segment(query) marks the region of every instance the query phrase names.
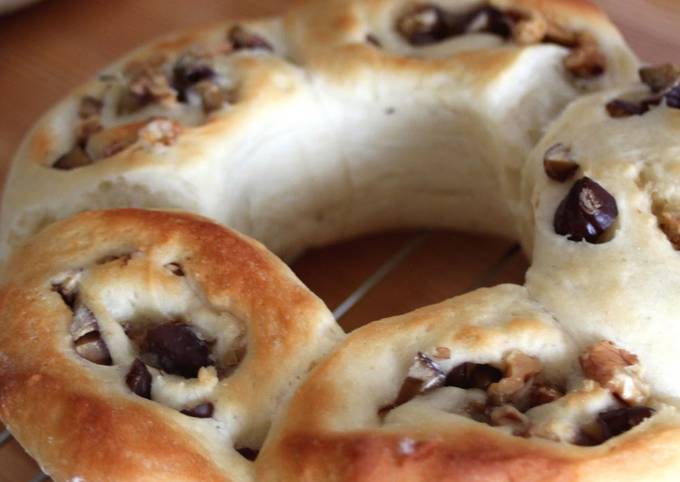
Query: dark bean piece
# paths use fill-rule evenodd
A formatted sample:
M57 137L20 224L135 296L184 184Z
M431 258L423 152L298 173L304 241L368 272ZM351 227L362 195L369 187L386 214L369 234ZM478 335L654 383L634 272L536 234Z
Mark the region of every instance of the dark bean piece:
M614 118L619 118L628 117L645 114L650 108L644 103L637 103L619 99L615 99L606 104L606 109L609 115Z
M422 4L415 6L405 13L397 22L397 31L412 45L417 46L421 46L439 42L452 35L446 21L446 14L440 7L429 4Z
M668 107L676 109L680 109L680 85L676 85L676 86L669 90L664 96L666 103Z
M588 177L584 177L575 182L565 199L560 204L555 214L554 221L554 229L557 234L568 236L569 241L580 241L585 240L590 243L597 243L603 233L609 229L615 222L618 216L618 210L615 198L600 185Z
M78 294L79 282L80 276L78 272L74 274L70 274L61 282L52 284L51 289L59 294L65 304L75 313L75 304Z
M255 461L259 454L259 450L244 447L242 448L236 448L236 450L239 454L245 458L250 461Z
M208 343L200 339L195 333L190 326L184 323L167 323L148 330L143 346L145 351L156 356L160 368L168 373L179 375L189 378L197 377L198 370L202 367L214 364L210 357L210 351Z
M680 69L671 64L666 64L658 66L641 68L639 71L640 79L655 93L659 93L667 89L680 80Z
M139 396L147 399L151 399L151 391L152 377L146 365L137 357L131 366L126 376L126 383L132 392Z
M120 94L116 107L116 111L117 115L126 115L134 113L140 110L153 102L154 98L149 93L137 94L126 88Z
M512 17L494 7L486 6L474 11L467 15L460 18L459 23L465 23L463 30L469 32L475 32L490 33L501 37L507 40L511 36L514 23L515 23Z
M176 276L181 277L185 276L184 270L183 269L181 265L177 263L169 263L165 265L165 268L169 270L172 274Z
M93 331L81 337L74 342L75 352L81 357L91 362L96 364L109 366L112 365L112 360L108 348L99 331Z
M92 160L81 145L76 145L69 151L58 158L52 165L53 168L63 170L71 170L92 164Z
M181 413L185 415L197 418L208 418L212 417L214 410L214 405L210 402L206 402L189 409L181 410Z
M366 42L374 46L374 47L381 48L382 46L381 42L380 41L375 35L371 34L367 34L366 38Z
M559 182L563 182L574 176L580 165L574 161L571 156L571 149L560 142L551 147L546 153L544 157L544 169L548 177Z
M478 364L470 362L465 362L453 368L448 374L445 385L468 389L475 388L485 390L493 383L500 381L503 377L502 370L487 364Z
M186 102L187 98L187 90L195 84L204 80L212 79L215 75L215 71L210 66L205 63L183 59L180 59L173 69L172 88L177 91L177 97L180 102Z
M634 407L626 407L602 412L597 415L597 422L600 428L603 439L602 442L604 442L631 429L653 415L656 411L648 407L640 406Z
M235 50L248 49L261 49L270 51L274 51L270 43L262 37L247 31L247 30L242 27L237 25L237 26L232 27L228 33L228 40L231 42L232 46Z

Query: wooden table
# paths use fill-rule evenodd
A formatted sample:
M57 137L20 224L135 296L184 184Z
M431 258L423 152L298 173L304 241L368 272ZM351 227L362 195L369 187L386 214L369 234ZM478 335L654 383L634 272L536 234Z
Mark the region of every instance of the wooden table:
M142 2L131 0L51 0L0 19L0 178L4 178L12 154L24 133L47 108L72 88L92 75L100 68L131 48L160 34L233 16L253 16L283 11L290 0L146 0ZM293 267L303 281L334 309L360 286L365 294L358 302L343 305L342 310L349 308L341 321L345 328L351 329L368 321L410 310L478 287L507 282L522 282L527 263L515 244L509 241L454 233L439 232L435 233L395 233L378 235L311 251L294 263ZM598 0L620 26L640 56L650 62L677 61L680 48L680 3L675 0ZM0 447L0 482L27 482L38 473L38 468L13 440Z

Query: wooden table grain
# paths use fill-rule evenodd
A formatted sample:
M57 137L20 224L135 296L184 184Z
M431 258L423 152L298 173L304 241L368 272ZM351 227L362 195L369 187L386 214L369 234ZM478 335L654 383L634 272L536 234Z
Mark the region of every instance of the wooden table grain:
M284 10L290 0L116 0L48 0L25 10L0 18L0 181L4 178L12 155L23 135L44 111L71 89L126 51L160 34L229 17L246 17L273 14ZM347 329L352 329L370 320L402 312L464 292L476 287L506 282L522 282L527 262L510 241L457 233L436 232L414 238L414 232L375 235L309 252L293 264L294 271L334 309L359 285L406 245L412 244L400 263L358 303L349 310L342 322ZM622 30L639 55L648 62L680 61L680 2L676 0L598 0ZM34 462L26 456L15 441L0 447L0 482L28 482L39 471Z

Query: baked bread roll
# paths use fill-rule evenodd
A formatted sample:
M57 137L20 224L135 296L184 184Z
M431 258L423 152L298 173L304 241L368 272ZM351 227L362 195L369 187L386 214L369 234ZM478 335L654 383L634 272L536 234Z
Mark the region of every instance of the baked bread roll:
M549 312L533 301L524 287L504 285L485 289L360 328L316 368L292 398L286 413L276 424L257 462L257 481L266 482L492 481L674 481L680 469L680 418L677 405L648 387L655 375L631 352L603 338L582 350Z
M227 22L214 27L170 36L135 51L71 94L42 119L24 141L13 162L0 214L0 254L4 257L29 236L55 220L83 210L116 207L177 208L199 213L254 237L279 254L288 255L310 246L371 231L409 226L441 226L518 237L518 216L525 216L519 192L522 165L547 124L570 101L590 91L627 84L635 78L637 60L607 17L587 0L443 0L429 3L406 0L308 0L291 9L284 17L252 22Z
M132 210L86 213L51 226L29 242L9 263L10 276L0 291L0 417L19 442L56 481L254 481L252 463L273 417L311 366L340 340L342 333L324 304L304 287L289 269L258 243L194 215Z
M582 348L601 338L620 344L639 356L649 375L648 381L656 393L680 400L676 379L678 369L676 340L680 335L680 324L675 300L680 296L680 196L677 185L680 166L677 135L680 124L680 69L666 65L641 70L642 81L633 86L584 98L569 106L537 146L527 163L524 181L524 195L532 216L525 226L524 244L532 259L525 283L531 295L559 319ZM558 165L567 175L562 181L550 179Z

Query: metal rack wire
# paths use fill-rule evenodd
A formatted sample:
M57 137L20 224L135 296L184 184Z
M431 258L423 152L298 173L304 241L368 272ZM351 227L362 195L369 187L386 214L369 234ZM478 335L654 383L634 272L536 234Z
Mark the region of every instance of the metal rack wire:
M415 234L406 240L397 251L354 289L333 311L334 317L339 321L360 301L389 274L393 271L413 252L433 234L426 231ZM513 245L496 260L487 271L482 274L468 289L472 290L487 284L520 250L519 245ZM7 430L0 432L0 449L12 439L12 434ZM33 477L29 482L42 482L50 480L49 476L41 472Z

